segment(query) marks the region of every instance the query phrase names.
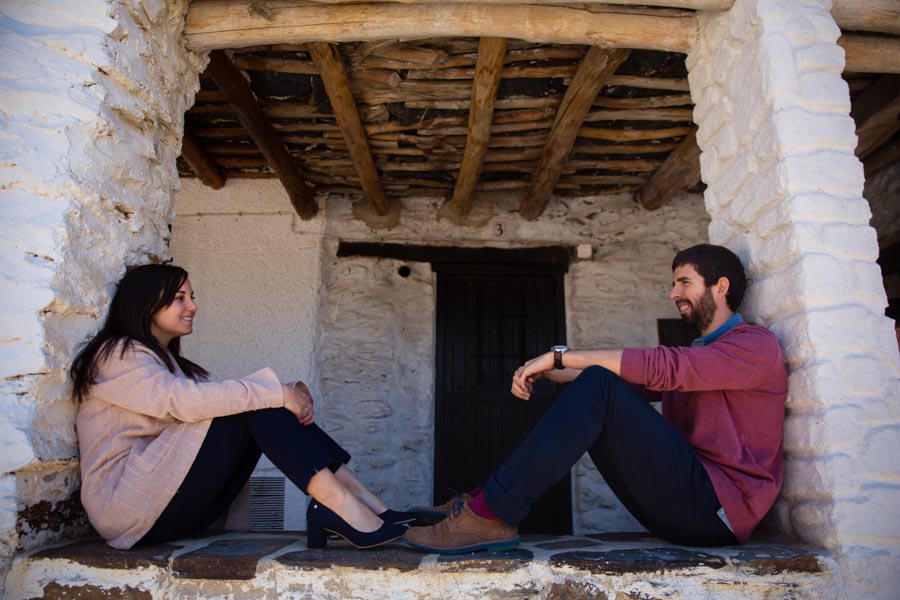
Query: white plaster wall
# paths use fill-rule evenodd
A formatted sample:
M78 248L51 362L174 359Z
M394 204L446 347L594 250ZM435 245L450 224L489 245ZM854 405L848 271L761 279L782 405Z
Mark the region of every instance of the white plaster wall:
M179 33L187 2L87 0L75 3L48 0L0 3L0 233L3 292L0 313L0 571L16 548L28 548L82 528L77 501L71 494L78 486L73 406L65 370L82 339L97 328L108 301L108 293L126 265L167 257L166 241L177 177L175 159L179 153L183 115L197 88L201 59L182 48Z
M869 225L870 209L862 197L863 169L853 153L856 145L847 87L841 76L844 54L835 42L839 34L826 1L738 0L728 13L701 16L700 40L688 60L703 178L709 184L704 197L711 217L710 241L730 246L748 262L751 280L744 312L770 327L781 340L790 372L785 439L785 484L772 521L783 531L836 551L849 597L893 597L900 586L900 489L896 457L900 452L900 364L891 321L883 317L885 295L875 258L878 252L875 232Z
M679 317L667 297L671 279L670 261L677 250L704 241L709 221L699 195L682 195L655 213L642 210L627 196L553 200L544 216L534 223L519 219L517 199L501 196L478 204L468 227L437 218L439 200L405 199L398 225L374 230L354 216L353 201L340 197L320 199L320 215L308 224L293 216L277 180L231 180L218 192L186 180L177 199L171 251L177 262L187 267L198 291L202 316L186 346L193 357L216 369L214 375L233 376L247 371L247 358L241 348L244 337L231 329L233 321L210 314L261 300L271 307L264 324L255 327L253 344L262 355L281 345L282 329L310 328L310 339L318 339L307 371L316 379L319 423L355 456L351 466L369 486L395 507L431 502L433 466L434 278L429 265L371 258L336 258L339 240L398 243L514 247L555 244L592 244L593 259L573 263L566 278L569 339L571 346L657 344L656 319ZM580 532L640 529L605 486L587 458L574 470L575 528ZM237 261L253 263L254 278L275 279L284 272L284 256L309 255L305 264L294 267L316 284L267 288L270 298L250 297L239 275L209 277L201 274L233 272ZM301 323L288 307L318 303L318 313ZM254 260L238 258L259 245L271 250L252 253ZM405 263L413 272L405 279L396 272Z

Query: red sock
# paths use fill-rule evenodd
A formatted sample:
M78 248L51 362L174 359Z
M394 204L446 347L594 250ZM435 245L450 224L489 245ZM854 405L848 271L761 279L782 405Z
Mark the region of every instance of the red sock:
M495 520L499 518L491 511L486 502L483 494L480 493L469 502L469 508L478 516L484 519L491 520Z
M482 491L480 487L477 487L472 490L469 494L473 499L478 497L482 495Z

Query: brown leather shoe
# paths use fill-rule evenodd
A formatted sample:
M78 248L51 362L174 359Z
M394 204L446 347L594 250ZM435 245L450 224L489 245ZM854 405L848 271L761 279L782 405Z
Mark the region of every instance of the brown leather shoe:
M469 507L467 502L460 502L446 519L433 526L427 527L410 527L404 535L404 542L409 546L432 553L451 554L471 552L481 550L499 551L515 549L520 542L516 527L507 524L500 519L490 520L477 516Z
M413 507L408 511L437 516L446 516L450 514L457 503L462 502L468 502L472 500L472 496L467 493L462 493L464 494L454 496L442 504L434 506L419 506Z

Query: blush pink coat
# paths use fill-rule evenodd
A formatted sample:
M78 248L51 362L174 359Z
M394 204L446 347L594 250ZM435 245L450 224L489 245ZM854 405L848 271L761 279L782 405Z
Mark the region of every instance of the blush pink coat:
M120 343L105 361L99 364L97 381L79 406L76 420L81 459L81 498L91 523L111 547L129 549L147 533L173 497L196 458L213 418L253 410L284 406L284 400L280 382L272 370L265 368L242 379L219 382L196 382L187 377L176 367L176 373L169 372L163 362L146 346L136 343L122 355Z

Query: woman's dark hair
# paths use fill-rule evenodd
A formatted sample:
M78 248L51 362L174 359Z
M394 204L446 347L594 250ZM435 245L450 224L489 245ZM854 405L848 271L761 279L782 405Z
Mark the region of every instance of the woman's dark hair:
M707 244L702 244L680 251L673 260L672 270L685 265L691 265L704 279L704 285L708 287L712 286L722 277L728 278L730 284L726 297L727 304L732 311L736 311L742 301L746 287L746 276L744 268L738 256L728 249L722 246Z
M137 342L149 347L164 363L170 372L175 372L172 356L183 372L194 380L207 377L208 371L183 357L180 350L180 337L175 337L168 343L168 353L150 331L153 314L173 303L176 294L188 277L188 273L183 269L174 265L148 264L129 269L120 281L113 297L105 324L90 342L78 353L70 369L70 374L74 382L74 395L79 402L86 396L91 386L96 383L97 365L107 358L119 341L124 341L121 351L122 357L132 343Z

